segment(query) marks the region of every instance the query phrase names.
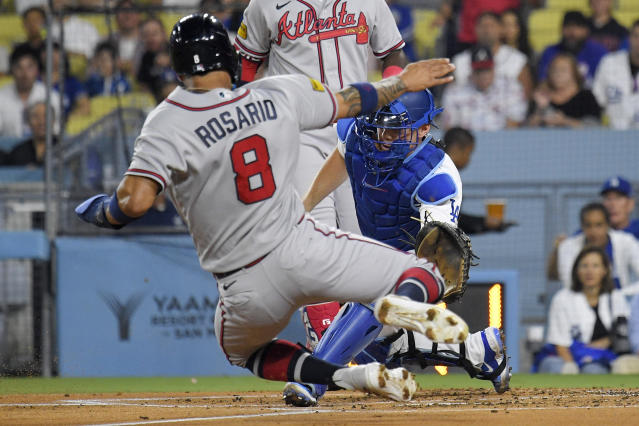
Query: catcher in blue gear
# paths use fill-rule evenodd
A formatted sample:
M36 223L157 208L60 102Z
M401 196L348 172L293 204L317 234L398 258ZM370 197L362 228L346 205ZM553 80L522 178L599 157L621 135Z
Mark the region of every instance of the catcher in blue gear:
M350 178L360 228L363 235L380 241L402 250L412 250L436 263L446 281L455 283L454 290L446 294L445 300L454 300L463 294L473 256L469 239L457 226L462 196L461 178L453 163L429 132L434 118L442 109L436 108L430 91L407 94L372 114L338 122L337 129L339 140L337 147L327 159L304 198L304 207L308 211L346 179ZM509 387L510 371L501 332L491 327L473 334L461 345L434 344L420 334L394 329L383 329L368 306L350 303L343 306L315 348L314 355L331 362L345 364L354 359L357 363L380 362L405 365L419 371L430 365L451 365L464 367L470 376L492 381L497 393L505 392ZM315 405L327 387L310 384L288 383L283 391L286 404L301 406ZM414 291L422 291L416 285Z

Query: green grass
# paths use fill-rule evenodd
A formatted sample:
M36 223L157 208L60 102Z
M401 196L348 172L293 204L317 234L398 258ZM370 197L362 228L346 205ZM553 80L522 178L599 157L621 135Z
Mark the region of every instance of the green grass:
M176 392L214 392L281 391L283 384L264 380L253 377L198 377L195 384L190 377L168 377L166 378L0 378L0 394L58 393L65 394L115 393ZM590 388L594 387L615 388L639 388L639 375L579 375L569 376L547 375L515 374L511 381L512 388ZM432 375L421 375L416 378L423 389L450 388L477 388L492 389L491 382L471 379L466 374L453 374L446 376Z

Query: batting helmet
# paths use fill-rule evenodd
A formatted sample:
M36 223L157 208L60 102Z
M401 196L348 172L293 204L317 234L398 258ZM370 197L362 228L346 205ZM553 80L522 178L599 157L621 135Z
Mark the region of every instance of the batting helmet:
M368 171L376 174L391 172L401 165L408 154L414 148L413 133L422 126L426 124L431 124L435 116L442 112L444 108L436 108L430 90L404 93L401 97L371 114L358 117L356 129L361 139L360 148L365 160L365 165ZM395 131L397 138L390 145L387 150L381 151L377 148L379 143L377 139L378 129Z
M206 13L202 14L198 13L183 17L174 25L170 38L170 49L173 68L177 74L190 75L196 75L218 70L223 70L229 73L233 83L238 82L240 71L239 58L229 39L227 32L222 23L212 15Z

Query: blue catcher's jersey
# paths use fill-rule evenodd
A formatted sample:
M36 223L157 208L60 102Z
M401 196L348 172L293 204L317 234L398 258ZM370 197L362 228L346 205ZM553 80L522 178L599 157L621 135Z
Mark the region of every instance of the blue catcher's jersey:
M419 205L414 196L420 184L443 162L445 153L431 143L423 142L405 159L403 163L383 184L376 186L375 176L368 173L364 165L364 159L359 149L360 137L354 132L354 120L339 121L337 130L341 140L345 142L344 159L352 187L361 234L405 251L413 249L413 243L421 225L419 219Z

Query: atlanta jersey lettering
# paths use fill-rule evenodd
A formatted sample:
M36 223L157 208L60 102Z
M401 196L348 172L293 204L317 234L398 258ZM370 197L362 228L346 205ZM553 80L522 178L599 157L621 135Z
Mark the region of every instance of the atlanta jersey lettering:
M299 73L313 77L335 89L341 88L351 83L367 80L369 45L377 57L382 58L395 50L402 48L404 44L391 12L384 0L357 0L339 1L306 0L276 1L252 0L245 10L243 20L234 44L242 54L259 61L269 58L267 75L275 75Z

